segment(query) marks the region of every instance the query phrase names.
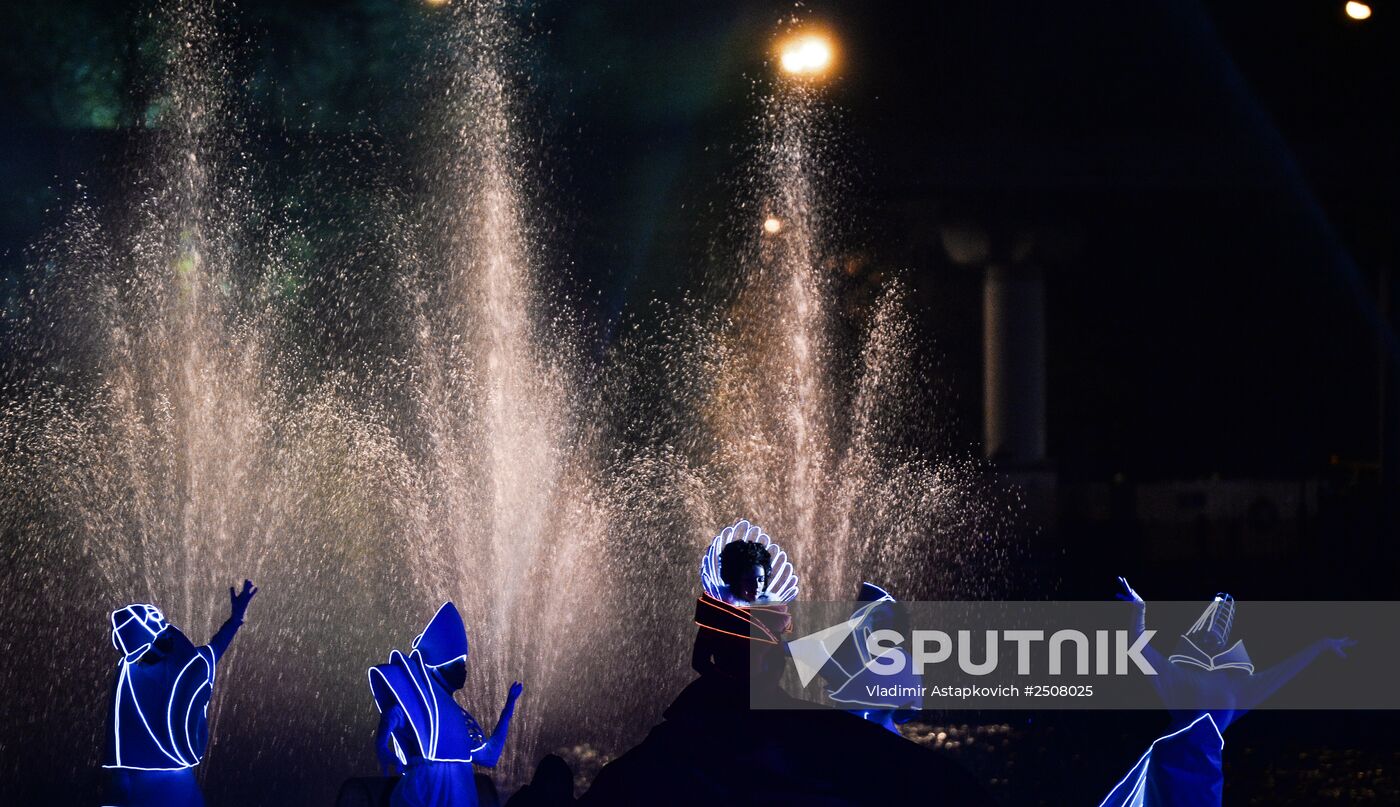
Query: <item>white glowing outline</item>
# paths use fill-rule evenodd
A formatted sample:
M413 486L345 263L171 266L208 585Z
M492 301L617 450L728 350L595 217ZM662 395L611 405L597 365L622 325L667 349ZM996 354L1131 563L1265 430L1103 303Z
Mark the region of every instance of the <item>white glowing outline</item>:
M773 562L768 576L760 593L768 593L770 602L788 603L796 599L799 587L799 577L795 574L784 550L757 526L744 519L740 519L714 537L702 558L700 570L702 590L711 597L728 602L727 587L720 574L719 555L727 544L740 540L758 543L768 550Z
M196 653L178 673L171 687L167 705L166 736L170 749L151 727L136 693L129 671L132 661L125 659L121 660L113 710L114 720L113 731L116 763L110 765L104 764L102 768L149 771L173 771L189 769L198 765L202 760L194 750L189 732L189 713L195 701L206 686L212 690L217 664L217 660L211 648L205 647L197 648ZM121 721L123 689L130 693L130 700L148 735L158 750L172 761L179 764L174 767L146 767L123 764ZM173 711L180 681L185 673L194 662L201 660L206 661L206 680L196 687L186 707L185 721L182 727L185 745L193 762L183 756L178 746L178 740L173 730ZM207 717L208 705L206 701L203 714Z
M1227 669L1242 669L1253 675L1255 668L1252 662L1242 662L1234 661L1216 665L1216 659L1228 655L1243 643L1242 638L1225 650L1213 656L1203 650L1187 635L1183 634L1181 638L1189 644L1210 662L1209 666L1203 664L1196 658L1182 654L1174 654L1169 657L1170 662L1195 666L1203 670L1212 671Z
M396 650L390 652L389 664L393 665L396 658L403 660L404 669L418 694L432 723L428 728L429 743L425 744L422 735L408 709L403 708L404 700L384 673L374 666L368 669L372 693L374 689L374 676L377 672L380 679L388 688L403 712L405 720L413 731L420 752L425 760L436 762L472 763L475 754L485 749L491 739L486 737L481 744L470 750L466 759L438 757L437 746L440 735L441 715L440 705L431 690L431 683L426 671L466 658L465 654L440 665L427 665L420 651L416 650L418 639L414 639L415 648L408 658ZM411 661L417 664L430 688L428 694L424 692L417 679L408 666ZM390 735L396 754L403 764L407 765L407 759L392 731ZM375 699L376 708L382 713L383 709Z
M854 672L848 670L834 655L828 654L828 662L835 665L846 678L840 687L827 687L828 695L840 689L860 672L868 667L872 658L869 652L868 639L870 632L868 626L861 625L861 641L856 641L855 645L861 666ZM868 582L863 584L879 591L882 596L863 604L854 612L848 621L857 624L864 622L873 608L882 603L888 602L893 603L897 601L882 588ZM882 658L893 652L897 652L899 648L892 648L880 657ZM857 702L855 701L839 701L843 702Z
M1146 751L1129 771L1111 790L1104 800L1100 802L1099 807L1104 807L1124 783L1137 772L1137 778L1128 793L1126 801L1118 802L1124 805L1139 805L1150 761L1150 756L1158 743L1188 731L1202 720L1209 720L1220 741L1220 751L1224 749L1223 735L1210 712L1206 712L1184 727L1154 740Z
M424 631L417 635L411 643L411 649L416 651L420 643L427 631L433 624L442 611L451 606L455 607L451 601L447 601L441 605L427 624ZM466 653L458 658L466 658ZM450 661L443 664L452 663Z
M380 678L389 689L405 715L405 721L409 724L415 735L420 753L425 747L415 722L407 715L407 710L402 707L403 700L386 675L375 666L368 669L372 694L374 690L373 676L377 673ZM393 664L396 657L403 658L402 654L396 650L392 650L389 657L389 665ZM377 698L375 700L376 708L382 713L382 709Z
M148 604L133 604L111 613L113 647L122 652L126 661L132 661L140 657L151 646L155 639L169 624L164 618L162 613L156 606ZM144 644L133 650L128 650L120 634L121 629L133 621L137 621L139 626L149 633L152 641ZM144 608L146 612L144 617L138 616L135 609ZM127 613L127 618L117 623L118 614ZM159 628L154 630L149 626L151 622L157 623Z
M390 737L394 752L401 765L407 766L407 759L397 739L391 731L390 733Z

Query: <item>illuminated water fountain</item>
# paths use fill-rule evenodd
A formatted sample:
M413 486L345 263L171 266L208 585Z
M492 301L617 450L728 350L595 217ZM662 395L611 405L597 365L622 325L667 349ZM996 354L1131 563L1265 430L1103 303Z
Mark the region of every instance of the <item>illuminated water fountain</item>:
M448 4L438 11L420 159L426 191L391 218L396 298L384 354L357 357L376 370L354 378L326 372L292 337L303 313L283 293L302 267L280 246L298 233L268 210L244 150L214 2L187 0L168 4L168 61L156 119L126 200L75 204L69 223L39 252L22 358L13 362L1 425L7 593L15 613L42 614L43 630L13 637L0 678L41 736L70 738L77 755L40 764L49 779L90 775L100 751L113 658L104 628L107 611L129 602L154 602L199 642L225 617L227 586L251 576L263 590L220 675L205 792L245 803L325 803L342 777L372 772L373 713L364 670L407 644L445 598L459 603L473 642L465 705L490 726L512 680L526 683L499 780L507 788L527 777L540 754L563 748L576 760L617 752L641 735L687 678L697 560L716 528L749 517L788 547L809 598L847 598L863 578L887 584L902 597L982 594L1000 575L997 511L976 497L977 468L927 449L931 397L897 288L854 324L837 315L830 277L839 249L827 233L837 197L823 181L830 164L820 74L834 55L809 39L778 62L795 73L767 96L740 226L753 236L737 253L738 292L723 300L724 315L670 323L643 339L618 342L608 363L595 363L545 265L551 233L538 228L540 199L522 101L520 40L503 0ZM323 316L355 319L362 312L343 300ZM6 754L7 779L22 761ZM305 760L333 760L307 774Z
M825 87L839 60L834 39L822 31L795 24L775 41L774 61L778 76L760 100L758 139L735 227L750 237L738 250L741 270L736 290L723 296L728 312L694 347L673 356L691 384L672 389L689 411L674 442L691 476L691 540L698 542L728 513L752 518L783 543L803 574L803 598L841 600L853 597L861 580L874 580L909 598L984 596L1005 581L1004 511L990 496L980 468L963 450L943 451L934 378L919 362L919 339L897 283L889 285L872 309L853 319L838 311L836 282L846 259L832 226L842 215L836 167L840 160Z

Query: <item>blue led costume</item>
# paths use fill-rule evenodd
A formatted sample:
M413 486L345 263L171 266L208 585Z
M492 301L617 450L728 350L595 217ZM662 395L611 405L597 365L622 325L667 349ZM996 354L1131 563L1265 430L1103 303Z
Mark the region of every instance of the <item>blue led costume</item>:
M905 657L901 672L893 675L875 671L879 659L871 655L868 639L871 633L883 629L895 629L907 635L907 628L901 629L897 600L881 587L865 581L861 586L859 605L852 613L850 635L830 653L829 661L819 671L827 684L827 695L834 703L898 735L897 724L908 720L922 705L921 695L876 693L917 693L922 682L903 647L890 648L881 657L897 654Z
M393 792L392 803L397 807L463 807L477 804L472 764L494 767L502 751L520 685L515 683L494 732L488 738L473 716L456 703L452 693L463 685L469 648L464 622L454 604L449 602L441 607L422 634L413 641L409 656L393 650L388 663L369 668L370 688L382 716L377 741L381 763L386 769L406 773Z
M1151 681L1172 717L1171 731L1154 741L1130 771L1101 803L1099 807L1220 807L1223 792L1223 733L1229 725L1265 700L1327 648L1344 657L1343 649L1355 643L1345 639L1326 639L1315 642L1288 659L1258 674L1241 640L1229 643L1236 605L1231 595L1220 593L1207 605L1200 618L1180 637L1174 653L1167 659L1149 645L1142 650L1145 658L1158 673ZM1119 578L1135 611L1129 640L1135 641L1144 633L1146 604L1123 578Z
M104 756L104 805L139 807L149 805L195 807L205 804L192 771L201 762L208 744L207 710L214 684L217 665L241 625L248 603L257 590L246 581L242 595L230 591L232 614L206 646L196 647L174 626L169 624L156 606L136 603L111 613L112 643L122 654L112 691L110 724Z

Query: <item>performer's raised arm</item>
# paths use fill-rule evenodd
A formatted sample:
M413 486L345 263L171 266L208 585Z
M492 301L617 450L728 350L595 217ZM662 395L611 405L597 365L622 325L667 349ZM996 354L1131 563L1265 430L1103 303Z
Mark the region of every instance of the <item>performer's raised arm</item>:
M523 692L523 685L519 682L514 682L509 691L508 697L495 728L480 750L473 753L471 762L485 767L492 768L496 765L503 750L513 715L516 701Z
M1131 602L1133 606L1133 612L1132 621L1130 625L1129 642L1134 643L1146 631L1145 622L1146 602L1128 583L1125 578L1120 576L1118 580L1124 591L1116 595L1118 599ZM1167 667L1165 658L1149 644L1143 647L1142 654L1152 667L1161 674Z
M240 592L236 593L233 587L229 588L230 604L230 616L211 639L208 644L217 659L222 657L227 650L238 630L244 622L248 606L259 589L245 578Z
M1330 650L1342 658L1346 657L1345 649L1354 646L1356 642L1348 638L1324 638L1310 644L1289 658L1262 672L1254 672L1239 684L1239 707L1243 710L1253 710L1315 660L1322 652Z

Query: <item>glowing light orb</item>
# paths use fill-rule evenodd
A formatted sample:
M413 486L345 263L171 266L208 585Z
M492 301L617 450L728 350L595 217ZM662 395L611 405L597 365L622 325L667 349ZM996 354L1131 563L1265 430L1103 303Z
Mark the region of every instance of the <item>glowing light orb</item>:
M822 75L830 69L834 60L834 46L832 40L823 34L813 33L797 34L782 42L779 47L779 64L785 73L800 77L813 77Z
M1365 3L1353 0L1346 3L1345 8L1346 13L1351 19L1359 21L1369 19L1372 14L1372 10L1370 6Z
M436 8L437 7L441 7L447 5L451 0L424 0L425 5Z
M781 232L784 226L782 220L776 217L770 216L764 220L762 227L765 233L771 235L775 235Z

